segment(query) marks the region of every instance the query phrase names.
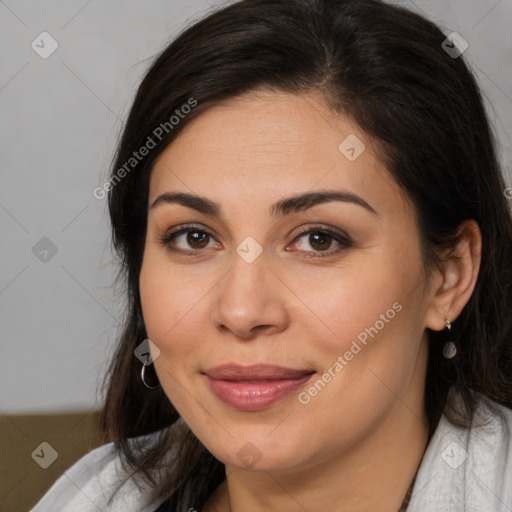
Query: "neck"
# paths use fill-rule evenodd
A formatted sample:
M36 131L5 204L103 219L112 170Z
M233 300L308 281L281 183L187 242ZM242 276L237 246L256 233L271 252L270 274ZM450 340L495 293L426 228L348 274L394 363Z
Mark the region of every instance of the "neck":
M212 496L204 510L223 512L259 512L263 510L270 512L286 510L290 512L344 512L361 512L369 510L378 510L384 512L398 512L422 459L428 440L428 425L421 401L415 408L405 397L405 401L397 400L394 409L380 425L373 428L371 434L347 451L326 455L321 462L301 470L256 472L226 466L226 479Z

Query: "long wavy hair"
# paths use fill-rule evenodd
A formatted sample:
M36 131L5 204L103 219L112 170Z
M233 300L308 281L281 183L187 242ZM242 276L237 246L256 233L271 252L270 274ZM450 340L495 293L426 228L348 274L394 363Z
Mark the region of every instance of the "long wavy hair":
M458 348L457 356L449 361L442 357L443 333L429 330L429 354L424 401L432 435L443 411L454 424L470 424L476 405L475 391L512 408L512 223L510 207L505 196L505 183L497 160L495 140L475 78L463 58L447 54L442 44L447 37L436 25L411 11L376 0L243 0L213 12L184 29L155 59L140 84L120 140L111 171L108 201L114 247L119 259L119 279L124 288L126 318L104 383L105 395L99 424L103 442L113 442L124 464L152 485L156 496L169 496L169 510L187 510L192 504L199 509L224 477L224 465L212 456L189 430L161 388L149 391L140 380L141 365L133 351L146 337L138 285L146 233L150 172L157 157L194 118L220 101L262 88L295 94L320 92L332 110L349 117L377 141L381 157L391 175L414 205L418 217L424 263L430 270L440 263L442 251L457 245L457 226L466 219L476 219L483 233L482 263L474 292L450 332ZM460 393L465 409L457 412L447 398L451 386ZM148 136L157 144L133 163L133 152L148 144ZM138 443L132 438L151 433L153 442ZM182 114L178 123L168 121L177 109ZM163 471L165 478L155 479L153 470ZM192 101L198 102L191 109L182 108ZM157 378L149 365L148 377ZM173 452L172 463L164 457Z

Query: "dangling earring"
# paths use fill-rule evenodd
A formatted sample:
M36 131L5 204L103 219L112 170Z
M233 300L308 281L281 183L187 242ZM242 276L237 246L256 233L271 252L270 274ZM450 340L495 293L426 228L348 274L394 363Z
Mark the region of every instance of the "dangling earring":
M451 359L456 356L457 350L457 349L454 343L450 340L445 343L445 344L443 348L443 356L447 359ZM446 325L446 329L448 329L449 334L451 330L451 324L449 320L445 318Z
M143 363L141 373L141 377L142 381L147 388L150 389L155 389L161 386L160 385L160 384L153 386L148 385L145 380L145 371L146 365L147 364Z

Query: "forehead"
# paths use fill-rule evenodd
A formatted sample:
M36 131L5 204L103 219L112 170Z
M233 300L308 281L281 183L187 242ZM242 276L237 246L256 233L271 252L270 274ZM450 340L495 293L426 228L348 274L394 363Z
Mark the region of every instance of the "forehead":
M221 202L226 200L226 196L235 199L244 196L269 202L287 194L319 188L341 188L366 196L368 202L383 203L388 199L392 207L398 207L397 199L404 203L397 185L379 158L376 144L362 129L349 119L332 112L319 94L297 95L280 92L258 91L224 101L208 109L188 124L174 141L159 155L152 172L150 187L150 203L157 195L170 189L185 191L207 196L218 195Z

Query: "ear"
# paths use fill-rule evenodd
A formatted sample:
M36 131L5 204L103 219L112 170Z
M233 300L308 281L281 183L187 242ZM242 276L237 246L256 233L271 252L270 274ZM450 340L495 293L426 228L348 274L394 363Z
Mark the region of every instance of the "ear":
M482 241L481 232L477 222L473 220L466 220L459 225L458 232L460 241L455 248L449 252L446 258L441 264L441 269L434 272L438 275L432 277L431 301L426 314L425 326L433 330L440 331L444 329L446 324L445 318L453 323L469 300L473 292L478 276L481 260L481 249Z

